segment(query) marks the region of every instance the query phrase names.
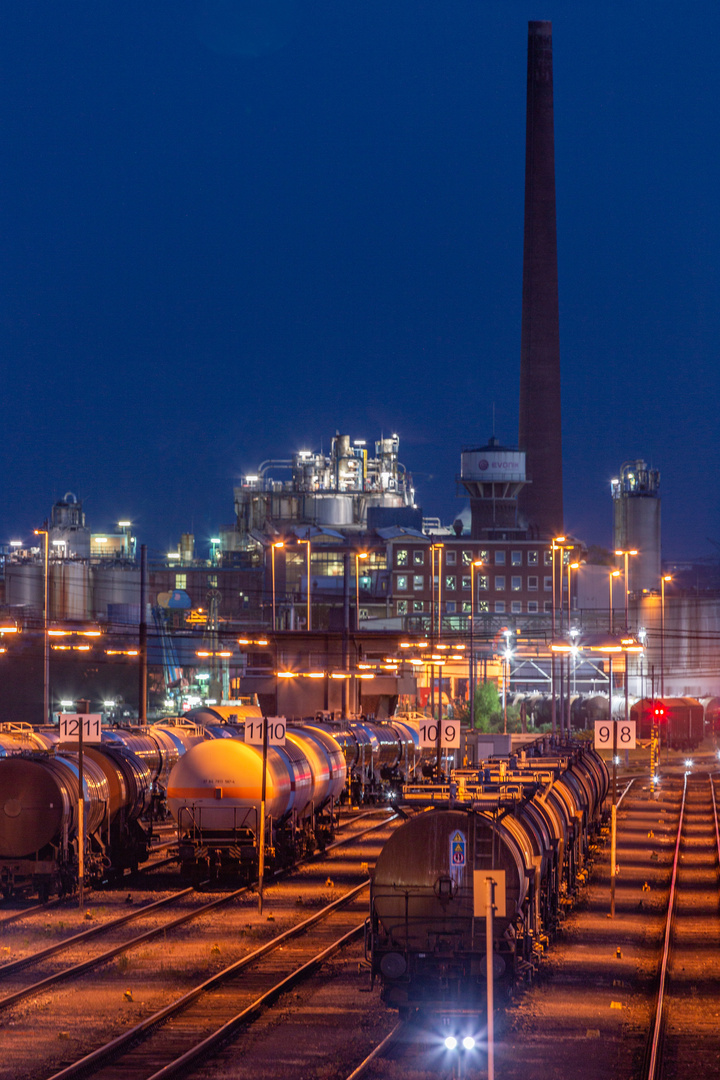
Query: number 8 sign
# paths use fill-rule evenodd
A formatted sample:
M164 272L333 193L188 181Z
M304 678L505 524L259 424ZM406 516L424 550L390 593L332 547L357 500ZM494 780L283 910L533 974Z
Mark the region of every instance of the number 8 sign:
M594 727L594 748L599 749L613 749L613 725L617 726L616 745L616 750L630 750L636 748L636 721L617 721L596 721Z

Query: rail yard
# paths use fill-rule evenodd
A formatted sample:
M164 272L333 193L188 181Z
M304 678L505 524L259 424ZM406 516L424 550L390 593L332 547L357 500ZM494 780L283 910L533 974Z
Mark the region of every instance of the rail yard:
M505 913L494 920L494 1075L515 1079L558 1076L668 1078L711 1069L720 1061L720 985L713 972L720 939L717 752L707 739L692 760L666 747L656 783L651 782L648 753L641 749L620 769L615 917L609 915L608 769L588 743L534 746L433 778L433 753L412 751L411 722L381 731L344 729L339 759L332 748L333 735L322 725L294 736L288 752L298 776L315 775L307 789L333 796L332 825L309 843L306 827L276 835L300 837L294 859L269 859L262 906L255 874L244 859L192 859L208 876L189 885L181 870L182 814L152 822L146 859L86 891L82 909L73 888L41 905L28 887L7 897L0 908L1 1080L58 1080L75 1076L150 1078L188 1076L261 1080L289 1073L319 1080L372 1078L479 1077L488 1076L485 932L466 879L450 864L450 841L464 831L474 865L503 871ZM203 840L222 845L235 837L209 818ZM277 750L270 801L289 791ZM194 738L175 761L203 761L197 750L214 743ZM339 796L338 763L354 781L356 799ZM24 747L16 760L37 761L38 751ZM384 755L384 788L372 755ZM316 818L298 800L302 823ZM254 751L232 731L245 756ZM119 760L115 734L110 760ZM178 797L169 771L166 786Z

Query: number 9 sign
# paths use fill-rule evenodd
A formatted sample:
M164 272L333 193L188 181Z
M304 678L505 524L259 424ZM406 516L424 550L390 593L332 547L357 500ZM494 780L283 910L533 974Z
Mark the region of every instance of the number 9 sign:
M617 750L630 750L636 748L636 721L596 721L594 727L594 748L599 749L613 749L613 725L617 728L616 740L615 744Z
M441 722L441 749L451 749L460 747L460 722L445 717ZM420 747L433 747L437 745L438 727L437 721L429 718L420 722L419 729Z

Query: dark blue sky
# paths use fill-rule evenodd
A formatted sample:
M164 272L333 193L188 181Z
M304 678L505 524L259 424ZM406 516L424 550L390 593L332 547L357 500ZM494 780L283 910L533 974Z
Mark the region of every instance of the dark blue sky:
M519 365L527 20L553 19L566 527L593 543L611 543L610 479L624 460L642 455L661 471L665 556L707 555L720 537L718 420L720 316L719 5L702 0L681 9L665 0L531 3L516 0L130 0L25 0L0 7L0 345L4 359L2 465L6 493L0 539L27 535L67 489L79 494L95 532L128 515L151 547L174 546L181 531L195 530L199 545L232 517L232 483L265 458L328 444L336 428L369 440L397 430L425 512L453 520L460 446L487 440L495 402L497 435L516 442Z

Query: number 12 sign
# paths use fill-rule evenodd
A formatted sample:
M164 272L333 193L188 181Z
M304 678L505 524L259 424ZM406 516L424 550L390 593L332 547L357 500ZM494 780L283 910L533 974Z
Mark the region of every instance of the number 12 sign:
M619 721L595 721L594 728L594 745L596 749L613 749L613 723L617 726L616 746L617 750L636 749L636 721Z
M285 746L286 722L285 717L269 717L265 718L245 718L245 743L262 746L265 722L268 726L267 742L269 746Z
M441 748L445 749L460 748L460 723L454 720L444 718L441 722ZM432 747L437 745L438 725L436 720L428 718L421 721L419 727L420 747Z

